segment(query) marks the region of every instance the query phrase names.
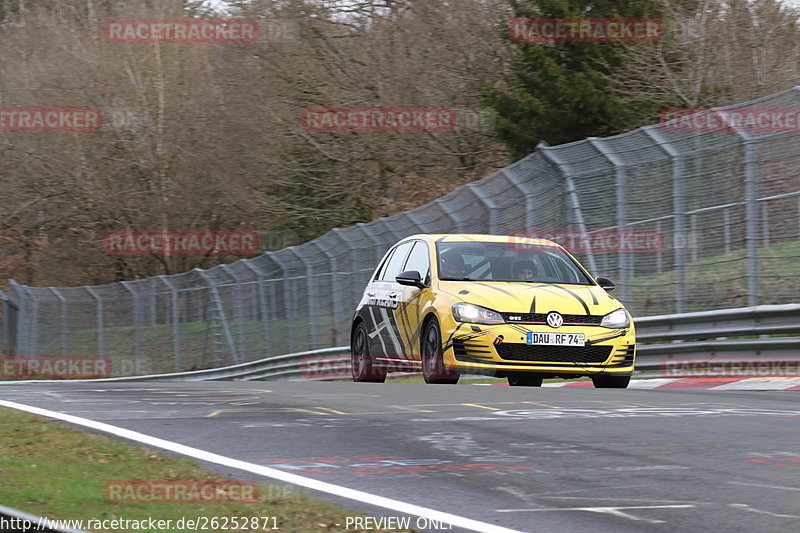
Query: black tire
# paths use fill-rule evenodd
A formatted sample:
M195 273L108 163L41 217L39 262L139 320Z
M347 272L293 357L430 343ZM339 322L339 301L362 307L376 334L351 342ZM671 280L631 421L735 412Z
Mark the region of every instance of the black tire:
M363 322L359 322L353 334L351 341L351 367L353 380L356 382L372 382L381 383L385 382L386 376L386 369L375 368L374 360L369 351L369 346L367 330Z
M630 375L597 374L590 377L591 378L595 388L620 388L624 389L628 387L631 377Z
M507 377L509 386L542 387L543 378L532 375L518 374L520 375L510 375Z
M426 383L433 384L456 384L460 377L458 371L448 369L443 362L443 357L441 336L438 324L436 320L432 318L426 326L421 342L421 346L423 377Z

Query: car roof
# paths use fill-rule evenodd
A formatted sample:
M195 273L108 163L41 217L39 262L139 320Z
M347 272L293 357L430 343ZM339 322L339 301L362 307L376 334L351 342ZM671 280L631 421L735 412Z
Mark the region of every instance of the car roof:
M550 240L537 238L531 238L519 235L501 235L479 234L417 234L402 240L407 240L420 239L430 243L443 242L490 242L520 244L527 244L541 246L547 246L560 247L560 245Z

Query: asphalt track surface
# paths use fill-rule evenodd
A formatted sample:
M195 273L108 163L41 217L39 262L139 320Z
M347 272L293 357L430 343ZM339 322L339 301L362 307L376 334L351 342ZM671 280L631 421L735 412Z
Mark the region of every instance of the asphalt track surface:
M772 392L705 390L609 390L394 383L370 384L339 382L209 382L146 384L91 383L8 385L0 387L1 399L95 420L229 457L524 532L769 532L792 533L800 531L800 391ZM321 497L376 517L402 514L317 492ZM207 468L242 479L270 482L254 474L210 464ZM427 531L464 531L433 527Z

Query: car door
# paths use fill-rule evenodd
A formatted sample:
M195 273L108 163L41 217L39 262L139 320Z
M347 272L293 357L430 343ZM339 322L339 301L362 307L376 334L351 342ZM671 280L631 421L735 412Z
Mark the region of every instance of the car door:
M430 289L401 285L395 281L392 289L397 292L398 305L395 311L396 321L395 319L396 334L403 342L405 349L405 360L420 360L421 313L424 307L425 298L430 295ZM416 240L401 271L408 271L413 270L419 272L422 280L426 285L430 285L430 247L425 241Z
M398 298L401 293L394 278L402 271L409 253L413 247L414 241L408 241L398 245L372 285L371 294L367 294L372 304L369 311L373 320L377 343L374 354L395 360L405 358L405 349L402 341L397 334L396 317L395 311L398 305Z
M387 266L397 247L396 246L389 249L384 256L381 261L373 276L369 281L365 289L360 308L358 313L364 321L368 334L368 339L369 353L378 356L385 356L386 351L380 329L383 325L381 315L378 309L378 290L386 284L382 280L383 273L386 271Z

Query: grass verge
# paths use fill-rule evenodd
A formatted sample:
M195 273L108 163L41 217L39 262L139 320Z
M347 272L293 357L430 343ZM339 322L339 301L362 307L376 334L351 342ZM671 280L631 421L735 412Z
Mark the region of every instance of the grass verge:
M50 519L78 520L82 519L171 520L174 525L180 518L193 519L200 517L270 517L269 521L259 520L257 529L248 527L247 531L280 531L298 533L365 531L361 529L345 528L346 518L363 515L280 486L259 485L254 503L111 503L106 500L105 487L108 482L143 480L175 481L192 480L220 481L223 477L203 469L193 461L165 456L158 452L116 441L104 436L86 433L24 413L0 407L0 500L6 506ZM140 529L136 531L170 532L189 531L185 528L179 529L174 526L165 528ZM120 533L121 529L101 529L89 527L89 531Z

